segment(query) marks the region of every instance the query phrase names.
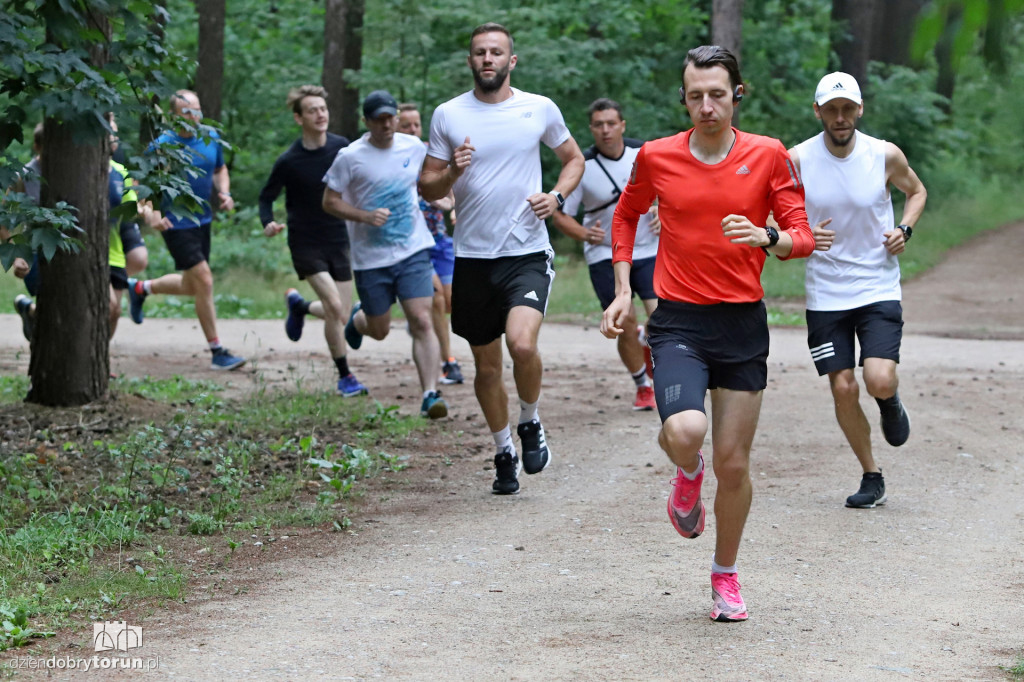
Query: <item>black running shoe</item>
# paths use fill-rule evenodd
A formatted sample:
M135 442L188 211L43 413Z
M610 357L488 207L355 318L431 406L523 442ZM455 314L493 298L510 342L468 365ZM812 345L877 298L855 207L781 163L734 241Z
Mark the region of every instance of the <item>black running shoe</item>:
M543 427L537 419L519 424L516 430L521 440L523 467L527 474L536 474L544 470L551 460L551 453L547 445Z
M849 496L846 501L846 506L853 508L873 508L877 505L883 505L886 501L886 497L884 479L882 473L880 472L871 472L863 474L859 490L856 494Z
M517 494L519 490L518 474L520 470L520 461L513 448L505 447L502 451L495 455L494 459L495 471L495 479L492 485L492 490L494 494L506 495Z
M886 441L893 446L901 446L908 440L910 433L910 418L897 393L892 398L878 401L881 413L881 428Z

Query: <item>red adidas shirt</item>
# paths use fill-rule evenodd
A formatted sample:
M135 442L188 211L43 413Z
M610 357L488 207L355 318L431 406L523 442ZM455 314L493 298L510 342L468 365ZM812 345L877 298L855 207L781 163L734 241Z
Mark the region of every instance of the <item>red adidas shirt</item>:
M724 161L711 166L697 160L688 149L692 130L645 143L637 156L630 181L618 201L612 224L613 262L631 262L638 219L657 197L662 228L654 275L654 288L660 299L701 304L756 302L764 297L760 279L766 257L764 250L730 242L722 232L721 219L730 214L744 215L755 225L765 225L770 211L779 225L794 239L790 258L810 256L815 246L804 206L804 190L783 143L773 138L736 131L736 142Z

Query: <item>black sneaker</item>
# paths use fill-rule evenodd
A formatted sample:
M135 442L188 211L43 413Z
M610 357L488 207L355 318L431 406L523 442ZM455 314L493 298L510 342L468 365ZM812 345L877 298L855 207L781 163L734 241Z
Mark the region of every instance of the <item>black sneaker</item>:
M849 496L846 501L846 506L853 508L873 508L877 505L883 505L886 501L886 497L884 479L881 471L877 472L871 472L863 474L859 490L856 494Z
M16 311L22 319L23 334L26 340L31 341L34 330L34 319L31 311L32 299L25 295L19 293L14 300L14 306Z
M495 455L494 459L495 471L495 479L492 485L492 490L494 494L506 495L517 494L519 490L518 474L520 470L520 461L514 450L510 447L505 447L502 451Z
M910 433L910 418L897 393L892 398L878 401L881 413L881 428L886 441L893 446L901 446L908 440Z
M523 467L527 474L536 474L544 470L551 460L551 454L546 442L543 426L536 420L519 424L516 430L521 440Z

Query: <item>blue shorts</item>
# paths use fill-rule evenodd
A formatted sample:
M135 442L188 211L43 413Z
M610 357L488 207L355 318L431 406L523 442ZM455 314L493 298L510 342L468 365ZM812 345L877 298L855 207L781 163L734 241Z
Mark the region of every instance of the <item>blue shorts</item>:
M39 257L37 253L33 258L30 268L23 281L26 289L33 298L37 297L41 278L39 267Z
M121 222L119 226L119 233L121 238L123 251L125 254L137 248L144 247L145 243L141 234L140 229L138 224L134 222Z
M430 250L430 258L434 269L440 280L443 285L451 284L453 278L455 257L452 238L442 234L435 235L435 245Z
M903 323L901 302L893 300L874 303L854 309L842 311L806 311L809 347L819 376L845 369L853 369L855 360L855 336L860 346L859 366L863 366L865 357L888 359L899 363Z
M416 298L432 298L434 293L432 278L434 273L429 257L429 249L424 249L391 266L386 267L355 271L355 283L362 309L367 316L375 317L387 313L395 302Z
M590 278L594 289L600 302L602 310L607 309L615 297L614 272L612 260L608 259L589 265ZM657 298L654 289L653 280L656 257L637 260L632 263L630 274L630 287L634 294L642 300L652 300Z
M769 351L769 333L764 302L701 305L661 300L648 321L647 332L654 365L654 382L657 405L662 421L677 413L688 410L704 411L704 402L707 390L721 388L738 391L759 392L767 386L767 359Z

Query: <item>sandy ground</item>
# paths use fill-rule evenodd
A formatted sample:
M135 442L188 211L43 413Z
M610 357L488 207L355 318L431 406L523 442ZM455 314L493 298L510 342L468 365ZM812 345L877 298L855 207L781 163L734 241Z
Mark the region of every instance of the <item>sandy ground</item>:
M914 421L911 441L895 450L874 433L876 456L885 471L889 502L873 510L848 510L842 503L858 486L860 471L833 417L827 382L814 373L802 329L773 329L769 381L751 463L755 493L738 565L751 620L740 624L711 623L709 569L715 530L711 514L703 537L683 541L664 513L672 468L656 444L657 414L631 412L631 383L617 362L614 346L593 329L546 324L540 340L546 366L542 414L556 459L542 475L521 477L522 493L513 497L491 496L490 441L469 385L450 388L451 429L464 432L451 459L417 459L385 493L368 497L347 534L325 534L320 551L290 553L285 539L268 548L278 559L254 570L248 593L207 599L202 581L193 581L189 603L144 619L145 645L137 654L160 662L147 676L195 680L274 679L442 679L993 680L1024 654L1024 419L1024 317L1019 256L1024 250L1024 225L1015 225L980 238L904 289L905 317L901 393ZM255 359L255 370L228 376L240 391L256 382L324 384L330 376L318 324L311 324L300 344L289 343L278 322L226 321L220 332L230 347ZM209 377L203 354L181 355L200 335L194 322L149 320L142 327L124 323L113 348L115 371ZM398 328L384 343L369 342L351 361L380 399L416 409L408 337ZM14 316L0 316L0 359L7 370L27 366L27 349ZM86 631L72 657L92 654ZM878 409L866 394L862 402L874 425ZM705 480L704 500L713 500L715 481ZM88 672L89 680L127 674ZM468 359L468 348L458 339L455 351ZM57 679L82 679L87 675L56 673Z

